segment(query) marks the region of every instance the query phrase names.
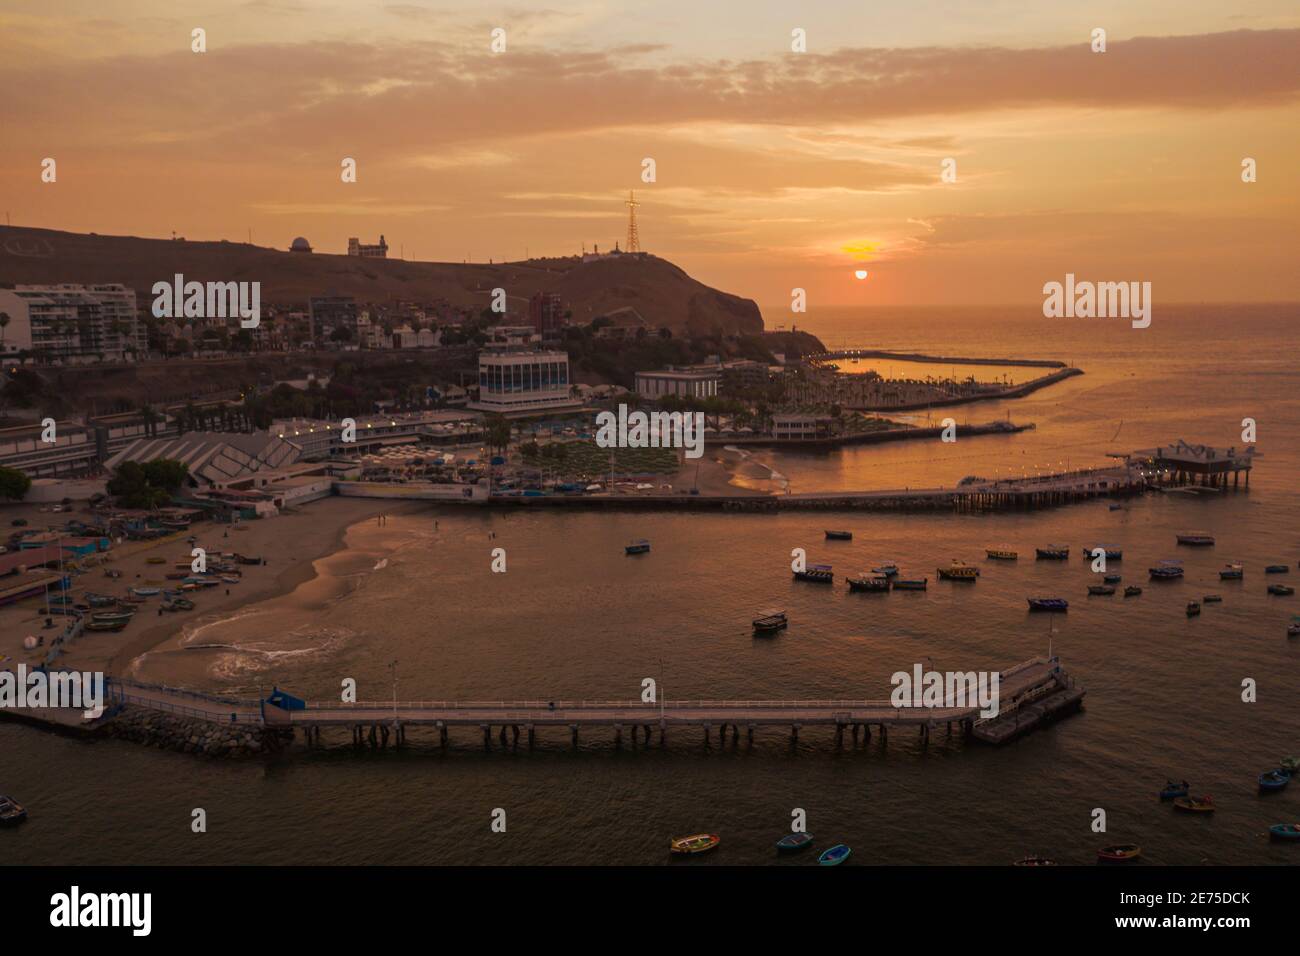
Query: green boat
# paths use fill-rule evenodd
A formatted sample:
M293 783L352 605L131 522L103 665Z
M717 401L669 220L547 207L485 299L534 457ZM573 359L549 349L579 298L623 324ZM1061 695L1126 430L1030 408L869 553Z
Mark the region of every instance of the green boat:
M851 856L851 848L844 844L838 844L825 851L819 856L818 861L819 865L826 866L833 866L838 865L846 861Z

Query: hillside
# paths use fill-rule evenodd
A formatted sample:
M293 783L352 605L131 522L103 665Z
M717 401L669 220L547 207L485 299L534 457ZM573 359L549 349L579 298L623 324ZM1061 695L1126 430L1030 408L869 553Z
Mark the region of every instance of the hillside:
M365 259L340 255L292 253L241 243L136 238L17 227L0 227L0 284L20 284L121 282L135 288L142 306L149 306L153 284L181 272L188 281L260 281L263 304L305 304L310 295L351 295L360 302L381 305L397 300L421 302L444 300L456 307L488 305L492 288L505 288L512 313L524 310L523 300L540 290L558 293L576 321L583 322L618 308L631 307L650 324L693 335L758 334L764 326L756 303L703 285L666 260L652 256L611 258L584 263L574 257L488 265Z

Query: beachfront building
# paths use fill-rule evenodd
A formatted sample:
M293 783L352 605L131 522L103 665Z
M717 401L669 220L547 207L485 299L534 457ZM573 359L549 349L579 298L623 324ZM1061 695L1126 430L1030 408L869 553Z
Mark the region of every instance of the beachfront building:
M678 367L670 366L664 370L640 372L635 373L636 392L640 397L657 400L666 396L676 396L686 398L708 398L717 397L722 376L720 366L716 365Z
M830 435L834 419L828 416L803 415L799 414L777 414L772 416L772 433L774 438L781 440L814 440L824 438Z
M391 445L424 444L446 446L475 443L482 439L482 431L479 416L469 412L450 410L428 410L412 413L355 417L354 441L344 442L344 428L340 422L300 418L276 420L269 429L269 434L299 447L303 461L362 455Z
M147 349L146 329L137 321L137 304L135 291L120 284L81 285L68 283L53 285L18 285L12 290L0 290L0 312L8 314L9 320L0 337L0 356L25 352L33 354L41 360L69 364L82 364L100 361L124 361Z
M54 442L43 441L46 430L42 424L20 425L0 429L0 465L21 471L31 478L75 475L88 473L96 468L99 458L96 440L92 430L75 421L56 421L54 427Z
M295 463L303 454L299 445L267 432L237 433L190 432L175 437L137 438L105 461L105 468L115 472L126 461L143 463L159 459L169 459L183 462L189 469L188 481L191 488L206 490L225 488L263 470L282 470Z
M505 414L529 413L575 407L580 404L571 395L568 353L556 350L519 351L496 349L482 351L479 356L479 397L467 407L475 410Z

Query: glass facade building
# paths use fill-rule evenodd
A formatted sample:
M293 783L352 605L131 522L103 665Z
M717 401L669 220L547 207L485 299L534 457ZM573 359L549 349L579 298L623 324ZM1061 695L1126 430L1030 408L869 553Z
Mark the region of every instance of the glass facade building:
M477 410L503 412L527 410L542 410L573 405L574 401L570 396L570 375L568 354L562 351L484 351L479 356L479 399L469 406Z

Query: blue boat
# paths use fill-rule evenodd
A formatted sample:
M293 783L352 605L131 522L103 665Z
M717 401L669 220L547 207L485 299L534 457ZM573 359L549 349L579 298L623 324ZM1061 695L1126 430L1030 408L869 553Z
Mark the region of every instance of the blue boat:
M778 840L776 844L777 851L787 852L801 850L811 846L813 842L813 836L806 833L792 833Z
M1300 824L1273 824L1269 828L1271 838L1281 840L1300 840Z
M851 849L846 845L842 844L838 844L825 851L819 856L818 861L819 865L826 866L833 866L841 864L848 859L851 854Z
M1285 574L1289 572L1289 567L1286 565L1269 565L1265 567L1265 574Z
M1159 793L1160 800L1169 800L1181 797L1185 797L1189 795L1190 785L1186 780L1179 783L1172 781L1167 781L1165 786Z
M1068 610L1068 600L1061 598L1027 598L1030 611L1042 611L1063 612Z
M1259 776L1258 781L1260 790L1269 791L1274 791L1284 789L1289 783L1291 778L1290 774L1283 770L1276 769L1264 773Z
M632 542L625 546L625 554L630 555L648 553L651 548L650 542L646 539L642 539L637 541Z

